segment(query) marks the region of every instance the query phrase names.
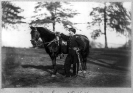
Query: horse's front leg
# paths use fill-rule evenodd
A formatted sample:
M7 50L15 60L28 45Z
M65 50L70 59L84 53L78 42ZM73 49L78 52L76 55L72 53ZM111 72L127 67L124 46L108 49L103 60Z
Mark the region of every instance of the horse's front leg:
M57 72L56 59L56 57L52 57L52 62L53 70L52 77L55 77Z

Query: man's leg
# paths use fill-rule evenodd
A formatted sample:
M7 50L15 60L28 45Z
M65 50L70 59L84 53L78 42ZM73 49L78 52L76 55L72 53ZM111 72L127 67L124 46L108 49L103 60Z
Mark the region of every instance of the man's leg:
M64 66L65 70L66 77L70 77L70 73L71 63L71 57L69 53L66 58Z
M79 68L79 64L78 55L76 53L75 51L75 53L73 63L73 75L77 75Z

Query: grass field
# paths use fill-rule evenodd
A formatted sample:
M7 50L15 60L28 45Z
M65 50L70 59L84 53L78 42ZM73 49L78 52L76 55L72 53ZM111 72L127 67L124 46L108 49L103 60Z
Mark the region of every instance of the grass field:
M88 58L87 65L87 73L85 78L83 78L81 74L79 77L65 78L62 74L63 70L63 66L65 58L61 59L57 58L57 65L58 71L56 79L51 77L52 70L52 66L51 58L50 60L48 53L47 55L44 49L36 49L30 48L28 49L24 48L20 48L2 47L2 86L3 88L22 87L130 87L131 85L131 76L130 72L131 68L131 51L126 49L90 49L90 54Z

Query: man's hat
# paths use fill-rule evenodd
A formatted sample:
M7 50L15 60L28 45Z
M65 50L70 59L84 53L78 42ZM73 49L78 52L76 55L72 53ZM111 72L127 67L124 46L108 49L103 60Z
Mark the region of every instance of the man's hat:
M69 31L73 31L71 32L76 33L76 30L73 28L69 28Z

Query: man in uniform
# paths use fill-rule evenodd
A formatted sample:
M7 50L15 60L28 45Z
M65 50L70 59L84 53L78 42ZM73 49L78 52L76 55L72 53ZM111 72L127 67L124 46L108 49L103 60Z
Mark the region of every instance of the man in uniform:
M73 64L73 76L77 75L78 71L79 63L79 57L78 59L79 56L77 54L77 50L79 54L80 54L80 51L82 51L84 43L83 45L83 41L82 43L81 38L78 37L78 35L75 35L76 31L74 28L69 28L70 40L69 38L68 45L68 54L66 58L64 66L65 70L66 77L70 77L71 76L70 72L71 64ZM82 59L81 54L80 56L80 61Z

